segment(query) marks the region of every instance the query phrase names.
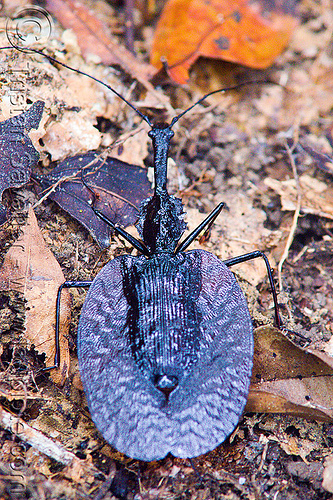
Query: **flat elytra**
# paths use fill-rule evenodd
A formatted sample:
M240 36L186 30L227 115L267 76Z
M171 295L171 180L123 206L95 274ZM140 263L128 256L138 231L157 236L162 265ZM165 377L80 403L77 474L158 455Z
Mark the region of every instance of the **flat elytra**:
M78 337L78 352L81 376L91 414L95 424L106 440L118 450L132 457L147 461L160 459L169 453L179 457L194 457L214 449L233 431L246 403L252 367L253 345L252 324L246 301L233 274L217 257L203 250L193 250L167 259L167 263L172 269L176 284L171 293L166 293L167 279L162 278L154 258L147 262L147 257L120 256L109 262L97 276L91 285L81 313ZM134 320L143 323L148 337L157 321L164 323L155 340L147 339L147 344L140 349L146 353L135 358L132 351L128 319L133 313L124 288L124 268L131 269L138 264L145 264L154 280L154 301L149 295L140 297L143 314ZM167 397L156 385L156 376L177 377L177 384ZM179 268L185 265L196 277L200 273L200 283L195 283L194 289L184 282Z

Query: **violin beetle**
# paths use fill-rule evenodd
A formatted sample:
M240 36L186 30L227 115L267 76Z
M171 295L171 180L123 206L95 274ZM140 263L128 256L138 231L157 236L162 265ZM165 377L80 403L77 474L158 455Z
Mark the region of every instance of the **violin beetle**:
M141 204L137 229L147 251L139 257L124 255L111 260L97 276L90 287L81 313L78 331L78 353L81 376L92 418L106 440L118 450L134 458L148 461L162 458L169 453L181 458L197 456L215 448L233 431L246 403L252 367L253 346L252 325L245 298L234 276L225 264L205 250L180 251L177 245L185 229L183 208L180 200L168 194L166 186L167 143L173 134L170 128L153 128L151 132L155 153L155 191L153 196Z
M204 229L209 228L223 208L223 202L186 238L180 242L186 226L182 201L167 192L167 161L170 142L174 134L172 127L183 115L210 95L227 89L211 92L173 119L170 124L153 125L149 119L107 84L100 82L117 95L141 116L151 127L149 135L153 142L155 187L153 195L141 203L138 220L136 225L140 239L135 238L110 220L92 204L93 211L139 251L139 256L121 255L108 262L92 282L65 281L59 289L57 298L55 367L59 366L59 314L62 288L90 286L80 315L77 344L80 372L91 416L96 426L107 441L119 451L132 458L148 461L161 459L169 453L177 457L190 458L206 453L222 443L235 428L246 404L252 368L253 350L253 327L246 300L229 266L259 257L265 261L274 301L276 325L280 326L276 293L268 258L260 250L223 261L207 251L186 249ZM73 70L50 56L45 57Z

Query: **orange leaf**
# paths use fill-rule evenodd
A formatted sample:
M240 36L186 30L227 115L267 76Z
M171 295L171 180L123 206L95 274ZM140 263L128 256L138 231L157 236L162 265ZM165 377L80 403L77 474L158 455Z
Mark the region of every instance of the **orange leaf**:
M268 9L263 0L252 2L248 0L168 0L157 26L151 56L151 63L158 68L162 68L162 60L166 61L170 76L179 83L185 83L189 77L188 72L190 68L199 56L217 58L241 64L258 69L264 69L271 65L277 57L287 45L297 22L296 18L286 12Z

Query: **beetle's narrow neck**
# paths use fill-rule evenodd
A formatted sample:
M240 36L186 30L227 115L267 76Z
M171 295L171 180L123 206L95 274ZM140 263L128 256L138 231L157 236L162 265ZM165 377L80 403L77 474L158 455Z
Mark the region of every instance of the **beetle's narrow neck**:
M167 193L166 183L167 185L167 164L170 141L173 137L174 133L169 126L164 128L153 128L149 133L153 143L154 155L154 166L155 188L155 195L160 196Z

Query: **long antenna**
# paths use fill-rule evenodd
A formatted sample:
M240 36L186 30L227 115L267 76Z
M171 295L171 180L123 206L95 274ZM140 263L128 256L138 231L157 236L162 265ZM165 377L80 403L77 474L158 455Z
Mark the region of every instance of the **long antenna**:
M95 77L76 68L73 68L49 55L40 50L31 48L27 49L24 49L11 43L11 45L6 47L0 47L0 49L10 49L14 48L24 53L29 52L33 52L43 56L49 60L79 74L86 76L106 87L130 107L152 128L154 128L154 126L148 117L144 114L126 99L122 95L109 85ZM173 118L169 126L170 130L176 122L183 116L199 104L209 97L217 93L222 93L240 88L241 87L249 85L267 83L273 83L269 80L251 80L249 81L243 82L232 86L215 90L206 94L185 110Z
M271 81L267 80L250 80L235 85L230 87L215 90L210 92L206 94L192 105L188 108L172 119L170 126L170 128L183 116L188 112L207 98L217 93L222 93L240 88L247 85L265 83L272 83Z

